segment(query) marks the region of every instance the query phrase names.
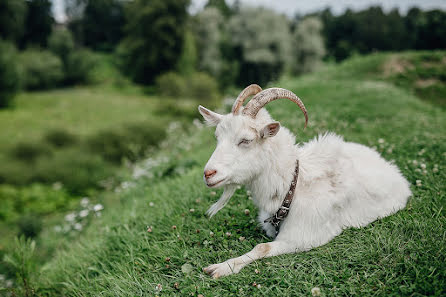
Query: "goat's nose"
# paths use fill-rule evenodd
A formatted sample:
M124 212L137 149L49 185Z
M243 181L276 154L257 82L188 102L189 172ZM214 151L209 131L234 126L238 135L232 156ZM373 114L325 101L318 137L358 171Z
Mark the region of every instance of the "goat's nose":
M218 172L215 170L205 170L204 173L205 178L207 179L215 175Z

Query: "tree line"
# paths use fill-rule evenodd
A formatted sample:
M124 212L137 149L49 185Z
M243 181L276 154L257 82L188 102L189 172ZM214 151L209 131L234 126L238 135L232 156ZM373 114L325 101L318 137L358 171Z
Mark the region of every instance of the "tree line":
M62 73L75 72L68 68L82 64L81 57L71 58L80 48L113 53L117 65L126 76L137 83L148 85L163 84L188 85L187 77L199 72L202 79L206 74L216 81L220 90L236 85L241 87L254 81L263 85L286 73L297 75L311 71L318 67L323 59L340 61L354 54L364 54L375 51L395 51L413 49L446 49L446 40L443 36L446 31L446 12L439 10L424 11L413 7L404 17L395 9L386 13L379 6L356 12L349 10L340 15L335 15L328 9L309 15L290 18L268 9L242 6L238 0L229 6L224 0L209 0L204 9L195 15L188 14L189 0L65 0L67 21L64 26L56 25L52 16L50 0L1 0L0 5L0 38L21 51L31 49L50 50L56 57L51 65L56 65L58 58ZM61 79L65 84L81 81L81 76L87 74L81 69L77 78ZM61 84L36 82L37 86L52 86ZM7 59L0 58L0 65L7 64ZM1 45L10 50L10 45ZM47 71L39 71L43 75Z

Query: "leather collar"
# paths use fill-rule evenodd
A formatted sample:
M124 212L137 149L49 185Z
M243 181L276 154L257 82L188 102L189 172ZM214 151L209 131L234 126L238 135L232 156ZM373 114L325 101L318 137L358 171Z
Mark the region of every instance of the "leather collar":
M276 237L279 232L281 222L286 218L289 212L290 206L293 200L295 189L296 188L299 171L299 160L296 160L296 165L295 170L293 174L293 179L290 186L289 190L286 195L283 201L281 206L274 215L264 221L266 223L271 223L275 229L276 233Z

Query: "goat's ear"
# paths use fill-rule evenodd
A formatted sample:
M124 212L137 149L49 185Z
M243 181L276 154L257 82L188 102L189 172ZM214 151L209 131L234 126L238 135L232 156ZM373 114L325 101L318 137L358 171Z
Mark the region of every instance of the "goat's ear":
M278 122L274 122L267 124L260 132L260 136L261 138L265 138L272 137L276 135L280 129L280 123Z
M222 115L221 115L210 110L200 105L199 105L198 109L200 113L203 117L207 123L208 125L215 126L221 121Z

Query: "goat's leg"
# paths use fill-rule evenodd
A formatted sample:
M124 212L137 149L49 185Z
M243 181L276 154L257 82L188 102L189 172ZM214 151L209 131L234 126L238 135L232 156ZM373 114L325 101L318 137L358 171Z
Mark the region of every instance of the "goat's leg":
M297 248L295 244L293 243L281 241L274 241L267 243L262 243L257 245L249 252L239 257L230 259L224 262L218 264L214 264L207 267L202 270L209 274L214 278L219 278L219 277L237 273L245 266L256 260L263 258L270 257L283 254L295 252Z

